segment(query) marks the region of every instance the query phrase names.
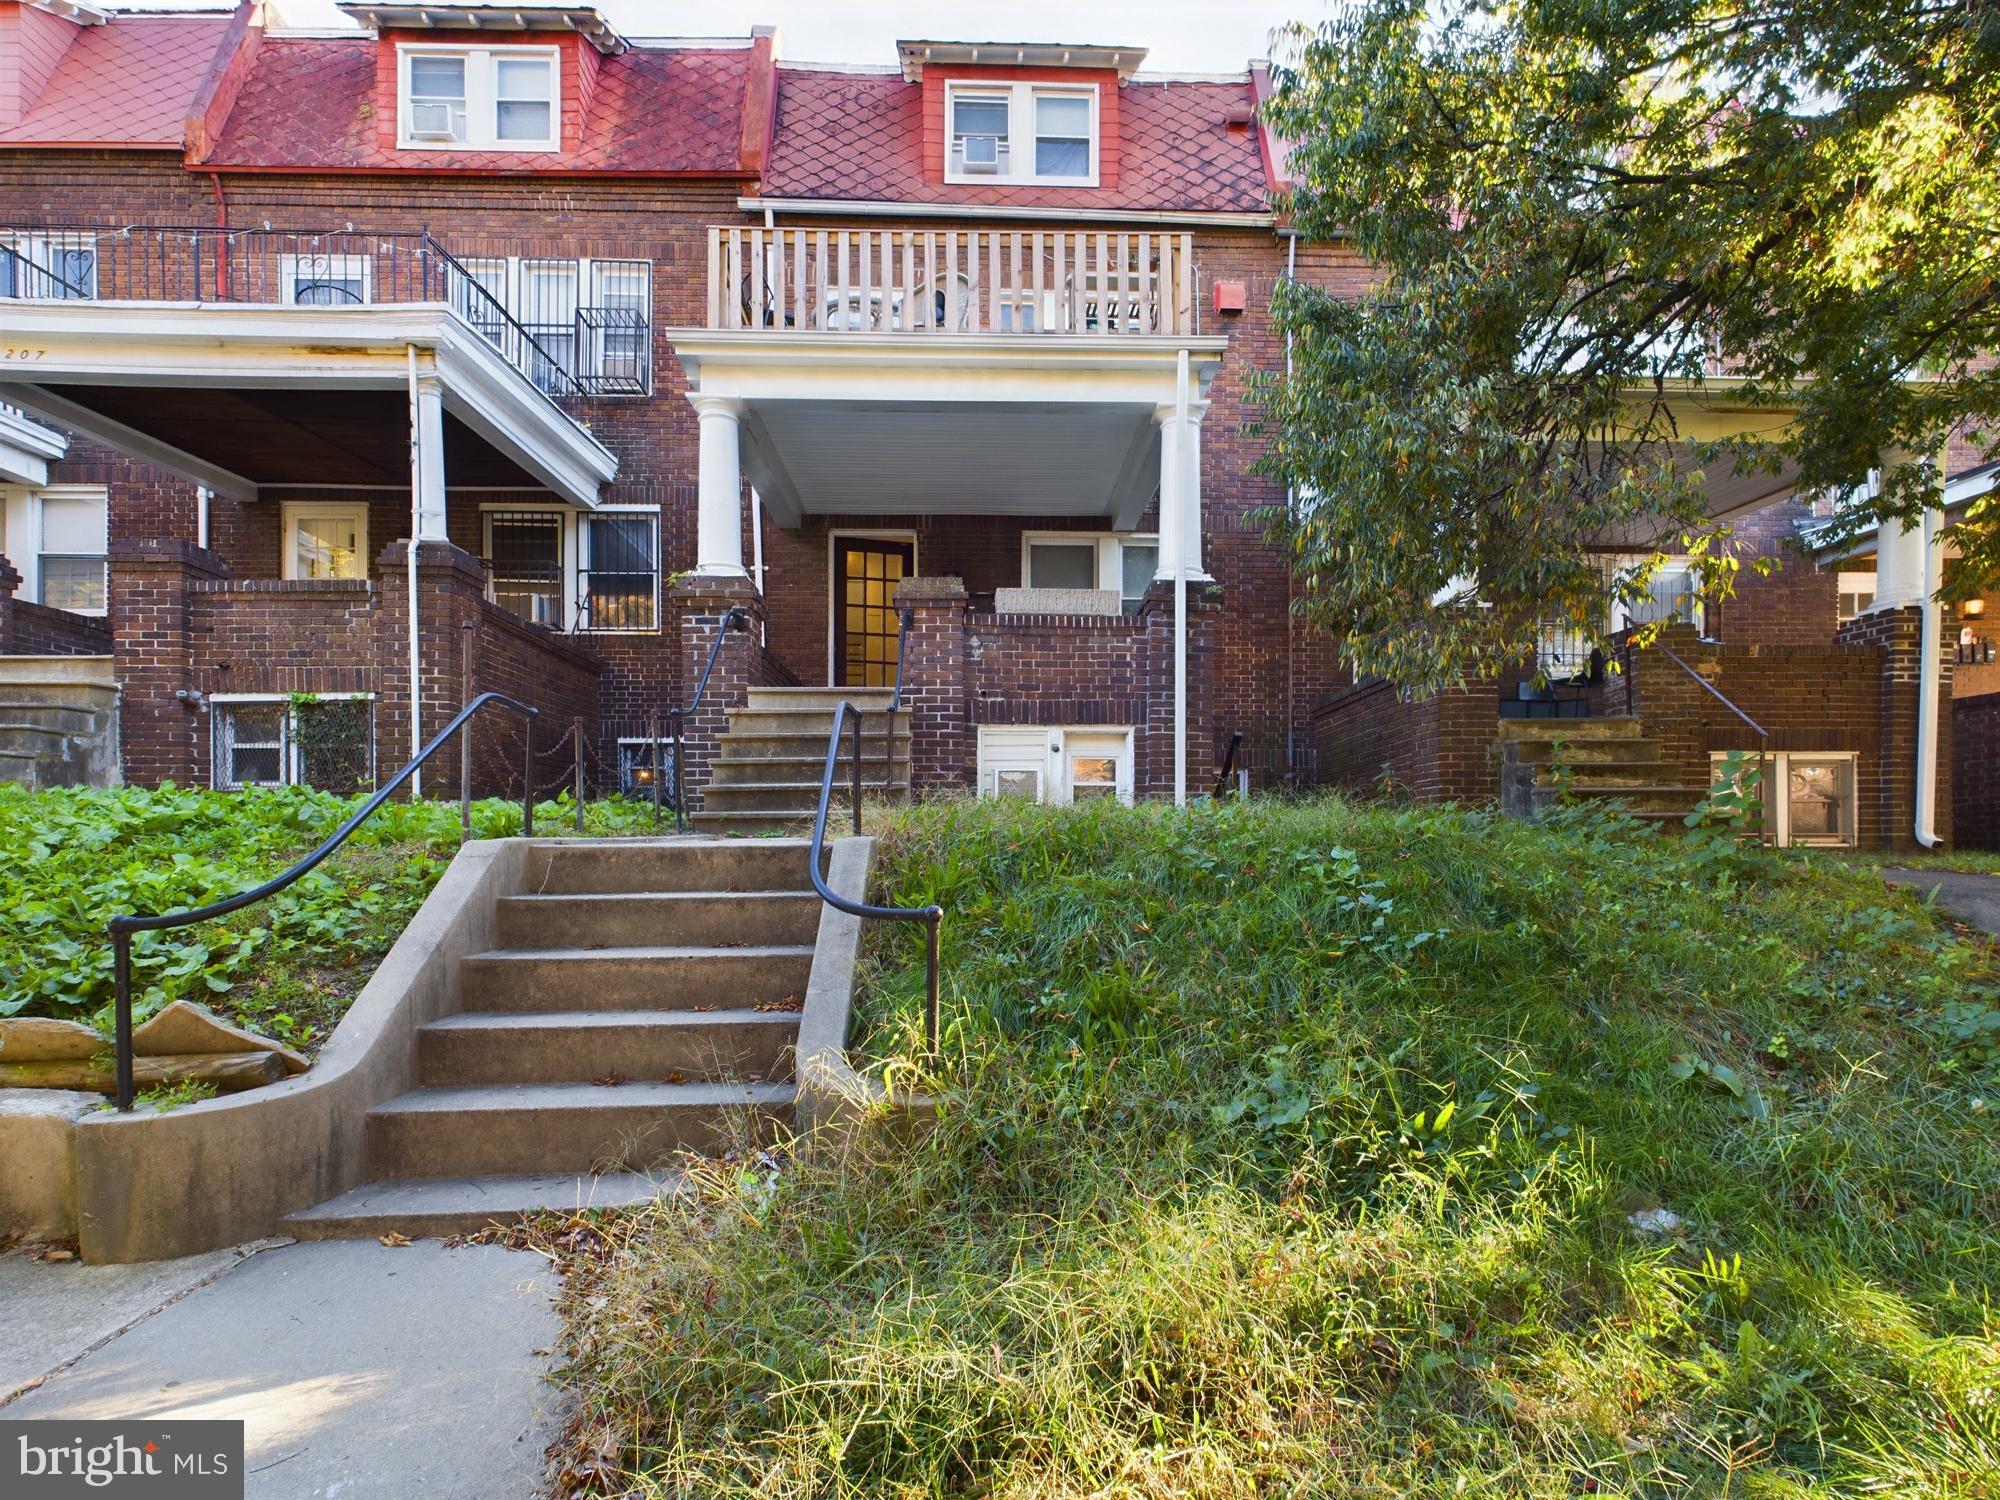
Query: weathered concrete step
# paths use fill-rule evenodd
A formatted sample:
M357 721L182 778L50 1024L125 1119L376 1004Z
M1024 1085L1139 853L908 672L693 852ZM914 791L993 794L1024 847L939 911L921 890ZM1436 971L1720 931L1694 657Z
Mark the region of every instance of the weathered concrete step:
M767 812L800 813L809 818L816 812L820 790L819 780L808 782L712 783L701 793L704 812ZM909 788L906 782L884 786L870 775L864 762L863 802L878 800L900 803L909 801ZM836 777L833 800L845 808L851 797L851 784Z
M1555 741L1574 744L1641 739L1644 734L1644 721L1638 716L1604 716L1560 719L1538 719L1504 718L1499 721L1500 738L1504 741L1545 743Z
M1535 774L1539 785L1558 785L1565 781L1578 788L1643 785L1666 786L1687 786L1705 792L1708 782L1700 773L1660 761L1626 761L1613 762L1586 762L1574 764L1559 762L1535 763Z
M664 1199L683 1197L688 1187L679 1173L610 1173L599 1175L566 1172L376 1181L282 1219L284 1231L301 1240L376 1237L393 1231L414 1238L476 1233L492 1224L508 1225L528 1215L640 1207Z
M775 840L752 845L693 838L682 839L551 841L529 848L522 889L541 894L612 894L778 890L793 891L808 883L808 840Z
M97 732L107 721L111 706L98 709L43 703L0 703L0 727L27 729L64 735L87 735Z
M795 1091L791 1084L643 1083L603 1086L587 1083L540 1083L502 1086L424 1087L386 1102L366 1115L365 1137L371 1173L378 1178L641 1170L669 1162L679 1151L707 1151L791 1117Z
M680 1010L710 1004L741 1008L802 997L814 950L808 944L759 947L669 946L490 950L461 960L460 985L466 1008L479 1011L546 1012L613 1009Z
M1624 804L1627 810L1637 814L1656 814L1664 816L1684 816L1702 800L1705 789L1682 786L1627 786L1572 787L1568 794L1572 800L1616 801ZM1556 805L1564 794L1554 787L1537 787L1534 794L1537 807Z
M0 716L10 717L17 711L36 711L50 709L82 714L105 712L115 707L120 692L115 684L82 682L12 682L0 680ZM0 658L0 675L5 673L7 659Z
M721 837L753 835L759 838L770 835L790 836L809 832L817 807L792 812L743 810L718 811L709 809L697 810L690 815L691 825L708 833ZM843 834L851 830L851 824L842 824L840 830Z
M1527 764L1563 763L1575 764L1647 763L1660 761L1663 752L1659 742L1642 738L1617 737L1610 740L1598 741L1565 742L1556 740L1523 739L1510 742L1507 747L1517 762Z
M775 709L746 709L731 709L727 716L730 734L758 734L817 735L823 744L832 727L832 709L795 708ZM887 715L870 713L863 720L863 742L870 738L881 739L886 735ZM910 714L906 709L895 716L894 733L899 742L909 734Z
M36 725L0 724L0 751L10 751L21 754L62 756L81 746L88 737L85 731L67 731Z
M750 710L801 710L816 711L829 715L840 702L847 701L865 712L878 712L887 708L893 696L892 688L853 688L801 686L797 687L752 687L748 689L746 707Z
M809 888L782 891L525 894L501 898L497 912L497 941L500 946L520 948L597 948L668 943L679 945L786 944L812 943L816 938L822 902ZM793 879L802 888L808 878L803 855L797 859Z
M746 1008L708 1011L587 1011L544 1013L462 1013L427 1024L419 1032L419 1076L424 1085L589 1082L607 1078L666 1081L674 1073L689 1079L784 1081L790 1077L800 1015L795 1011L769 1012Z
M707 786L781 782L808 783L816 788L824 766L824 741L814 753L797 755L740 755L730 753L730 741L726 738L721 741L723 753L711 764ZM864 776L870 784L880 784L886 770L896 782L908 785L910 762L906 746L898 750L892 762L885 760L878 740L874 757L867 754L864 746ZM850 762L844 754L836 780L849 773Z

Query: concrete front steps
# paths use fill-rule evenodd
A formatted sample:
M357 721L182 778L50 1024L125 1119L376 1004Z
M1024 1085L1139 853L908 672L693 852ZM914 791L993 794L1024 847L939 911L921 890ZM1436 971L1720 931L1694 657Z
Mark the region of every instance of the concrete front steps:
M809 887L807 842L793 840L564 843L531 847L523 893L498 898L494 947L460 960L460 1010L425 1024L418 1032L418 1087L371 1110L363 1123L369 1183L286 1219L285 1230L301 1238L461 1233L538 1210L626 1206L677 1190L673 1164L682 1152L711 1152L791 1121L795 1097L793 1058L821 904Z
M110 786L118 780L118 689L108 657L0 657L0 779L17 781L31 789L64 786Z
M705 831L717 833L792 832L808 826L815 813L835 706L845 699L864 712L862 739L864 796L907 802L910 788L909 714L897 714L892 747L885 725L892 689L800 688L750 688L745 707L729 712L729 729L722 735L692 823ZM852 764L844 759L834 787L839 806L847 806ZM852 729L843 740L842 755L850 754Z
M1663 828L1676 828L1708 792L1708 780L1664 759L1661 743L1646 736L1642 720L1632 715L1573 719L1502 719L1500 726L1502 756L1501 799L1503 809L1516 816L1531 817L1563 800L1616 800L1635 817Z

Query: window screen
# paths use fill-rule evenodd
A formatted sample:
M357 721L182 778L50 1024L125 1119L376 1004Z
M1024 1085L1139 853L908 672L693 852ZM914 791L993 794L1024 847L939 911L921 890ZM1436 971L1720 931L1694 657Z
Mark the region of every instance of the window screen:
M492 601L524 619L554 628L561 627L563 590L562 515L553 512L495 513L487 518Z

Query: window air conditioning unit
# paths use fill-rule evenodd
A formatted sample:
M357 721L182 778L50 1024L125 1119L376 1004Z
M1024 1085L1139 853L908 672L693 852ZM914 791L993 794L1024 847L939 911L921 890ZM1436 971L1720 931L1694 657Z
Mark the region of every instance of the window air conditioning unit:
M1000 142L996 135L968 135L962 138L961 150L963 169L968 172L998 173Z
M437 102L413 102L408 133L411 139L440 140L450 141L458 138L453 125L454 106L449 103Z

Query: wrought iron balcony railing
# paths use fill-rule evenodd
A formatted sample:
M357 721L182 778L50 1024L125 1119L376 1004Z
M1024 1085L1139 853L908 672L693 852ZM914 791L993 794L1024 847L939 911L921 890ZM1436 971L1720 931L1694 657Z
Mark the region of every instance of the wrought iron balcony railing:
M710 227L707 326L712 329L783 332L1008 333L1035 335L1181 335L1197 333L1192 235L1144 232L892 228L843 230Z
M526 252L510 244L456 243L449 248L428 231L373 233L354 230L209 229L173 226L79 227L0 227L0 298L121 302L245 303L338 306L417 302L449 305L544 390L554 396L642 395L650 392L652 376L652 262L639 259L599 259Z

